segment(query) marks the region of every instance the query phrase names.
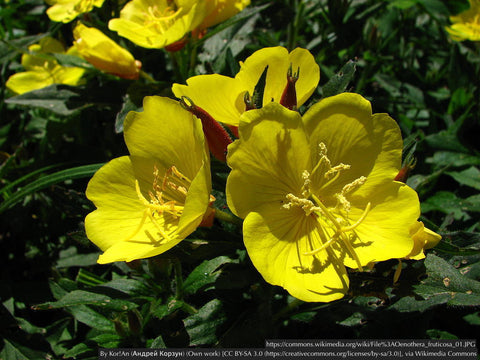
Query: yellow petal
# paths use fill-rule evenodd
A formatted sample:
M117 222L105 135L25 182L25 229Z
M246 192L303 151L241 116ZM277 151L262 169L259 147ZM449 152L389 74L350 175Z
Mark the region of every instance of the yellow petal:
M7 80L6 87L18 94L40 89L55 84L62 84L75 86L80 84L84 71L84 69L73 67L62 67L58 65L51 71L40 69L18 73L13 75Z
M371 209L367 216L355 230L357 238L352 244L363 266L371 262L376 262L396 258L402 258L408 255L414 246L413 240L410 234L410 227L418 218L420 214L420 207L418 197L415 191L406 185L398 182L391 182L390 185L385 185L377 188L377 192L371 195L368 200L371 204ZM352 200L352 208L349 215L352 224L359 219L365 208L366 203L356 203ZM345 257L344 264L349 267L357 268L355 261L350 257Z
M414 242L414 246L410 253L409 253L407 257L408 259L419 260L425 257L423 250L431 248L437 245L440 240L441 240L441 236L427 228L425 228L423 222L417 220L410 228L410 234Z
M319 78L319 68L310 52L304 49L297 48L290 53L284 47L271 47L258 50L253 54L242 64L241 69L234 79L219 75L201 75L193 77L187 80L187 85L174 84L172 89L176 97L187 96L196 104L208 112L216 121L235 126L239 126L239 117L245 110L244 96L247 91L251 96L255 87L266 66L269 65L263 101L263 106L273 101L279 102L287 83L287 74L290 64L295 72L300 68L300 76L296 83L297 105L301 106L311 95L318 84Z
M311 249L307 246L314 238L319 236L309 219L301 214L297 216L287 216L292 214L286 211L282 213L274 208L268 211L264 206L264 214L253 212L249 213L245 219L243 228L245 245L252 262L268 283L284 287L291 295L301 300L311 302L327 302L342 298L348 289L348 278L346 270L341 261L333 251L326 251L313 256L306 256L301 253Z
M79 15L83 13L89 12L95 7L102 7L104 0L52 0L47 2L52 5L54 5L47 10L47 14L52 21L67 23L73 20Z
M201 222L209 204L211 188L209 158L203 135L201 122L171 99L152 96L144 99L144 111L140 113L130 112L125 122L125 140L132 156L115 159L100 169L91 180L86 194L98 209L86 217L87 236L104 251L98 262L126 261L153 256L168 250L194 231ZM175 179L169 180L174 184L165 183L166 171L172 171L174 166L176 173L181 172L182 182L175 184ZM180 207L174 212L155 209L151 206L164 206Z
M125 140L131 156L152 157L169 167L175 165L179 171L190 179L194 178L205 160L206 147L201 122L189 112L181 107L178 102L168 98L156 96L144 97L143 112L130 112L125 119L124 128Z
M351 166L349 170L342 173L342 182L333 182L322 189L322 193L338 193L344 185L362 176L368 176L368 181L355 192L355 196L367 197L376 192L376 187L392 181L400 169L403 144L399 127L387 114L372 114L370 102L357 94L351 93L343 93L338 95L326 98L312 106L303 117L306 130L310 134L311 150L314 164L319 161L320 155L318 147L320 143L324 143L327 148L329 158L333 166L343 163ZM323 178L323 174L319 173L312 179L312 183L322 186L327 180Z
M93 28L89 28L80 23L78 23L73 32L75 39L75 45L77 53L94 66L99 69L126 79L136 79L139 75L139 68L133 56L125 49L121 47L97 29Z
M229 125L238 126L240 115L245 111L244 95L246 90L235 79L217 74L211 74L207 75L200 75L192 77L187 80L187 85L173 84L172 91L178 99L185 95L192 100L195 104L205 110L216 120Z
M265 90L263 100L264 105L272 101L279 102L287 83L287 73L291 64L294 73L300 68L300 76L296 83L297 105L299 107L310 97L318 84L320 76L319 67L311 53L305 49L297 48L290 53L286 48L280 47L261 48L245 60L240 71L235 78L243 84L244 88L252 94L253 90L266 66L268 65L268 69Z
M452 39L456 41L462 41L467 40L476 41L480 41L480 2L476 0L471 0L469 9L455 16L451 16L449 20L453 23L450 27L446 27L447 32L451 35Z
M205 5L204 1L198 2L190 0L177 0L172 2L165 0L132 0L124 6L120 14L120 18L110 20L109 25L109 29L118 32L119 35L128 39L138 45L147 48L162 48L179 40L199 25L205 15Z
M243 114L240 124L240 139L229 146L227 161L232 170L227 180L227 202L231 210L243 219L249 211L254 211L260 206L267 202L274 202L280 209L287 193L298 193L304 181L302 177L303 170L310 169L309 143L304 131L300 115L296 111L291 111L276 103L270 103L261 109L248 111Z

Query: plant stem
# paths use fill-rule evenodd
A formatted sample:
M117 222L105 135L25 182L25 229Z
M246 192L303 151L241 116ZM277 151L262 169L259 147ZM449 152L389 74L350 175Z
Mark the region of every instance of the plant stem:
M139 75L150 83L156 83L157 81L151 76L145 72L141 70L140 71Z
M231 214L224 211L220 210L216 208L215 211L215 217L220 220L234 224L239 226L243 224L243 220L234 215Z
M182 269L180 261L176 258L173 261L175 277L175 281L176 291L175 297L178 301L183 299L183 284Z
M273 316L273 321L278 321L278 320L286 315L287 315L298 307L302 304L303 304L303 301L295 298L294 300L293 300L283 308L277 313Z

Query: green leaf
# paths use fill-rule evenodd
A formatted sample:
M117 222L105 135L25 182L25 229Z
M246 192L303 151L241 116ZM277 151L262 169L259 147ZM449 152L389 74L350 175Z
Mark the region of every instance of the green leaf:
M79 343L64 353L63 358L68 359L72 358L75 359L77 355L83 354L87 352L97 350L97 346L93 346L95 345L93 343L90 347L88 344L84 343Z
M217 335L221 334L220 329L227 319L227 317L223 310L221 300L215 299L209 302L199 309L198 313L190 316L183 320L186 331L190 337L190 346L201 345L208 345L217 343L219 339Z
M458 339L458 337L446 331L439 330L437 329L430 329L426 331L426 332L430 339Z
M59 64L63 66L78 67L93 69L95 68L82 58L79 57L79 56L63 54L59 53L53 53L52 56L56 59Z
M177 310L181 309L186 305L183 301L175 299L174 297L170 297L165 304L160 305L155 307L152 311L152 314L158 318L161 319L171 314Z
M152 295L152 290L146 285L142 282L138 280L134 279L116 279L111 281L103 283L95 288L99 290L102 289L114 290L130 296L145 296Z
M42 177L32 182L13 194L0 204L0 213L1 213L23 200L26 196L55 184L68 180L71 180L81 178L90 177L104 164L95 164L91 165L86 165L64 170L48 175Z
M65 353L71 346L67 345L69 341L73 339L73 328L71 319L65 318L55 322L49 326L48 334L45 338L49 343L51 348L56 355L60 355Z
M345 91L348 85L353 78L356 70L356 61L350 59L341 69L338 73L331 77L329 81L322 87L322 93L323 97L327 97L336 95L341 93Z
M461 306L478 306L480 303L480 282L470 279L462 274L445 260L432 254L428 254L425 263L427 278L418 285L414 285L414 292L422 298L404 297L390 307L401 312L408 312L417 311L422 312L443 304Z
M231 263L234 261L226 256L220 256L211 260L207 260L203 262L192 271L184 282L183 285L183 289L185 293L193 294L194 293L201 289L205 291L213 287L208 285L214 284L221 274L221 270L216 270L222 265L227 263Z
M468 323L471 325L475 325L479 326L480 324L480 313L478 312L474 312L476 313L469 314L464 316L463 319Z
M16 57L20 53L24 53L28 52L28 46L36 43L40 41L44 37L49 34L41 34L39 35L28 36L12 40L8 40L0 39L0 63L4 64L9 61Z
M450 151L437 151L433 156L426 159L426 163L433 164L438 167L448 166L459 167L470 165L480 165L480 157L471 155L465 153Z
M475 232L461 231L456 231L454 232L442 233L442 240L435 248L436 251L440 251L447 254L461 256L464 260L463 256L476 255L480 253L480 234ZM470 272L461 272L464 274L470 274L466 277L471 277Z
M252 6L248 7L234 16L218 25L212 29L201 39L196 42L196 45L199 45L204 42L211 37L217 34L227 28L243 20L252 18L256 14L262 11L271 5L271 3L269 3L259 6Z
M448 295L445 302L450 305L477 306L480 304L480 282L467 278L451 265L441 258L428 253L425 263L428 277L419 285L414 286L415 292L423 298L427 299L435 297Z
M90 266L96 264L99 254L100 253L80 254L76 253L76 248L73 248L75 251L73 254L62 252L60 252L60 256L57 262L56 266L57 268L80 267Z
M78 321L92 328L96 329L100 331L105 332L115 333L115 328L113 322L109 320L104 316L85 305L81 305L79 306L74 306L66 308L74 317Z
M7 339L4 339L4 346L0 354L0 359L5 360L15 360L38 359L47 359L47 354L43 352L34 350L28 347Z
M399 9L404 10L408 9L414 6L418 3L418 0L393 0L395 1L391 1L388 6L391 7L395 7Z
M241 53L249 42L249 36L254 30L255 25L260 17L258 14L252 16L249 20L244 23L239 23L226 29L225 29L206 40L203 46L203 51L198 55L198 59L201 61L203 69L199 68L199 72L205 72L207 66L211 66L212 70L216 73L223 73L227 64L230 71L230 74L235 75L238 71L239 66L237 61L233 58Z
M449 175L462 185L464 185L472 187L478 190L480 190L480 170L477 168L472 166L472 167L460 172L447 172L445 173Z
M131 99L129 95L128 94L124 96L123 102L124 100L121 110L117 113L115 121L115 133L119 133L123 132L123 127L124 121L127 115L130 111L141 111L142 109L137 106Z
M82 290L76 290L68 293L59 300L54 302L48 302L34 306L34 309L39 310L43 310L61 308L82 305L95 305L107 309L117 311L124 311L136 308L137 304L123 300L113 299L107 295L90 292Z
M443 191L439 191L433 196L421 203L422 213L433 211L439 211L448 214L452 214L456 220L468 220L470 217L468 212L480 212L480 195L475 195L465 199L458 198L454 193Z
M159 335L159 336L152 340L150 344L148 344L148 348L165 348L167 347L161 335Z
M47 87L29 92L9 98L5 100L6 103L34 107L38 107L50 110L57 114L66 116L74 114L74 113L90 106L93 104L87 102L88 96L83 91L78 88L65 85L52 85Z

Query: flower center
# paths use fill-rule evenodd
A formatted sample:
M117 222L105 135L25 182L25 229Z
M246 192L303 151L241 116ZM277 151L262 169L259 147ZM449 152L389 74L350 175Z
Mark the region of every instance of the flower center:
M358 256L353 248L352 243L357 237L355 230L365 219L371 208L371 203L367 204L361 216L355 223L351 224L349 217L349 213L351 209L351 205L347 198L347 194L365 183L366 178L362 176L343 186L341 191L332 195L336 202L335 207L327 207L317 195L312 192L311 187L311 174L306 170L301 174L304 181L301 191L301 197L295 195L290 193L285 196L288 201L282 207L289 210L293 207L299 207L305 212L305 216L314 218L316 221L316 226L320 235L321 243L318 247L313 244L310 245L313 250L303 253L303 255L314 255L329 248L335 242L340 242L346 249L349 254L356 262L359 270L362 271L362 266ZM340 173L346 170L350 169L350 165L341 163L333 167L330 160L327 156L327 150L324 143L320 143L320 158L312 173L322 170L324 178L327 180L326 184L329 184L340 179Z
M134 238L142 228L148 217L152 223L156 228L163 239L158 244L163 244L172 240L171 236L173 231L168 232L167 226L161 224L159 220L161 216L166 216L174 219L178 219L182 215L186 198L187 192L191 182L188 178L178 171L176 167L172 166L166 170L162 179L160 175L158 168L154 165L152 190L148 192L149 200L147 200L141 192L138 180L135 180L135 187L137 195L139 199L145 207L142 218L138 226L132 234L125 239L125 241Z
M144 23L147 28L151 27L156 31L160 33L166 32L172 25L175 21L177 16L182 12L182 8L176 8L176 4L174 2L168 1L166 5L156 5L148 7L148 11L144 13L145 19L145 23Z

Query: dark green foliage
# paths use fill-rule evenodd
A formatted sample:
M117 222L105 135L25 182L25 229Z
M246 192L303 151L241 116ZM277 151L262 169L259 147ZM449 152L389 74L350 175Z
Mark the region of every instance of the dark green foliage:
M141 60L147 77L132 82L96 71L90 71L86 84L78 87L55 85L16 97L2 85L0 108L0 277L0 359L97 359L97 347L224 347L263 346L266 338L471 338L480 333L480 169L480 87L480 48L478 43L452 41L443 28L449 24L449 16L468 8L468 1L412 0L378 1L304 0L267 2L253 0L251 8L213 29L200 41L170 56L166 52L139 48L109 32ZM351 287L345 298L329 304L299 303L280 288L267 284L251 264L241 239L241 226L216 220L213 229L201 228L167 253L152 259L106 265L95 264L100 251L86 239L83 220L93 207L84 194L88 180L100 165L115 157L128 154L122 136L124 118L130 110L141 111L143 96L153 95L171 96L171 83L184 81L193 74L216 72L233 77L240 69L239 63L260 47L280 46L309 48L321 67L320 87L305 108L320 98L346 91L356 91L372 101L374 112L386 112L399 122L405 141L405 153L418 161L407 183L418 192L422 203L422 222L444 237L437 247L428 251L425 261L404 260L399 283L392 284L398 260L380 263L370 270L350 273ZM47 34L71 44L71 24L52 24L45 14L46 4L40 0L0 1L0 78L3 85L11 74L21 71L20 55ZM224 189L228 167L215 161L212 165L215 207L226 208ZM85 18L107 33L106 17L117 10L112 3ZM59 62L72 65L72 57L59 56Z

